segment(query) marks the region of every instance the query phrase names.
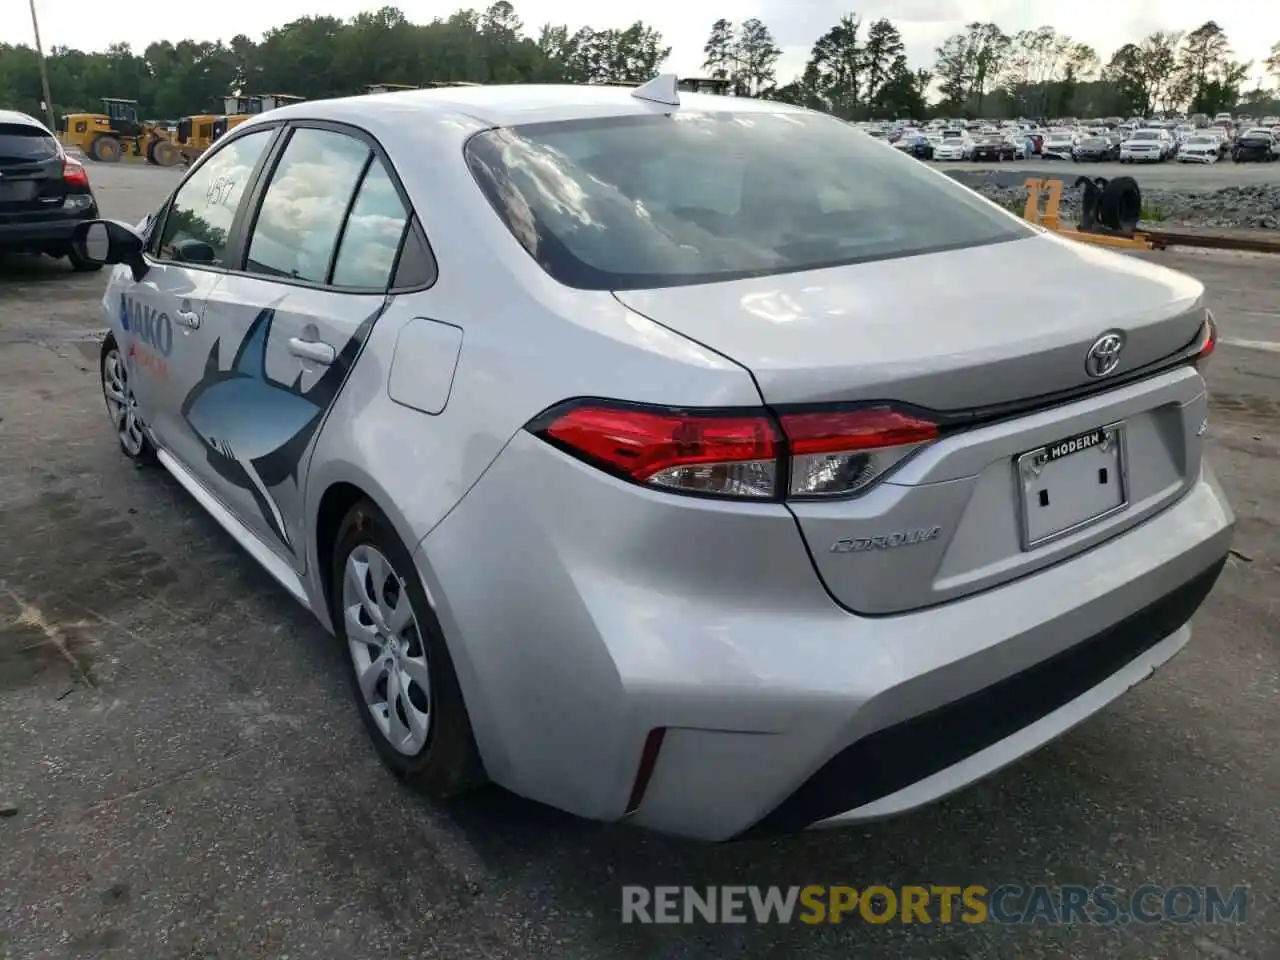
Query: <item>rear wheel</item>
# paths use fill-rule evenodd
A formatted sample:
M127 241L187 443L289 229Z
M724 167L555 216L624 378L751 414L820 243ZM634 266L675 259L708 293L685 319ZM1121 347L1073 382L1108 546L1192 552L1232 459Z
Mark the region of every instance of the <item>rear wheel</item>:
M109 415L122 451L128 458L141 463L149 462L154 459L155 451L147 436L138 412L136 400L131 386L126 358L112 335L108 335L103 344L100 360L100 370L103 393Z
M123 146L118 138L107 136L94 138L89 147L89 156L93 159L100 162L118 162L123 154Z
M411 557L381 510L367 500L354 506L342 523L334 552L330 593L335 635L349 658L352 689L359 713L382 761L398 776L431 798L450 798L484 782L484 772L454 668L440 628L421 585Z

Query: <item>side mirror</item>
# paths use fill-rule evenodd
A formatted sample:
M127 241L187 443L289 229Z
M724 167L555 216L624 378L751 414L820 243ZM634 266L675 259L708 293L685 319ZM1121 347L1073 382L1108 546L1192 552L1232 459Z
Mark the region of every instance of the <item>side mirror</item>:
M215 264L216 254L212 246L201 240L192 238L176 242L172 246L172 255L177 262L206 265Z
M118 221L106 220L92 220L80 224L74 230L71 241L77 254L90 263L106 265L124 263L131 267L135 281L140 281L149 270L142 254L146 244L143 237L131 227Z

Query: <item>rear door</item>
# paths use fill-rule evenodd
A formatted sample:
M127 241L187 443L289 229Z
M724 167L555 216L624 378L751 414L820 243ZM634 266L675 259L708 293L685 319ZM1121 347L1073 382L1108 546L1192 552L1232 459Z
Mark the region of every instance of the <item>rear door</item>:
M302 494L314 439L386 302L410 219L408 203L382 152L361 131L341 125L297 122L255 195L253 216L246 220L238 267L213 293L205 323L212 343L200 377L182 404L190 444L206 450L203 477L244 524L301 571L304 559ZM421 234L409 230L417 256L405 256L404 265L423 264Z
M62 150L54 136L42 126L31 123L0 123L0 224L30 223L65 217L64 204L67 194L64 178Z

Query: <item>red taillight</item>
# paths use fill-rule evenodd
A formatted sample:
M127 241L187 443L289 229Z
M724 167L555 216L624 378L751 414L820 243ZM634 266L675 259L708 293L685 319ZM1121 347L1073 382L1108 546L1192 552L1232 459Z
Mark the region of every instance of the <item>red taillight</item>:
M875 407L850 411L812 412L784 414L780 420L793 454L818 454L890 447L927 442L937 438L939 431L937 424L888 407Z
M89 178L86 169L83 164L73 158L63 156L63 179L67 185L89 188Z
M1206 318L1201 333L1201 339L1195 357L1195 363L1198 365L1207 359L1215 350L1218 339L1218 328L1212 313L1206 310Z
M629 407L620 405L584 403L555 416L537 432L546 439L633 481L694 493L765 498L775 495L778 434L772 420L765 414L729 414Z
M935 422L886 406L841 410L806 410L781 413L776 420L768 411L728 412L654 408L585 400L549 412L529 429L564 450L634 482L679 492L750 499L812 498L846 495L865 489L923 445L937 439L940 430Z
M939 428L936 423L888 406L881 406L842 411L803 412L783 414L780 419L792 453L788 492L791 497L827 497L845 495L867 488L921 446L939 438Z

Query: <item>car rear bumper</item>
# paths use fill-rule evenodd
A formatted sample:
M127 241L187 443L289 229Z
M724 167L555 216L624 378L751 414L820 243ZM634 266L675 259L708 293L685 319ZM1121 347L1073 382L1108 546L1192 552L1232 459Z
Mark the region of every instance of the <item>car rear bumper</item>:
M98 215L96 204L92 203L73 214L59 217L24 220L7 220L0 216L0 248L38 247L47 244L58 244L68 242L77 226L85 220L95 219Z
M420 543L415 559L446 632L486 767L495 781L523 795L588 817L634 823L699 839L724 840L754 829L789 829L878 818L934 801L1018 759L1100 709L1177 652L1190 638L1185 623L1218 576L1229 547L1235 519L1208 467L1181 500L1139 526L1071 560L972 596L913 613L865 618L839 609L822 587L785 507L698 501L651 492L604 476L527 435L520 433L453 512ZM649 776L639 776L654 730L665 731ZM648 780L637 804L636 782Z

